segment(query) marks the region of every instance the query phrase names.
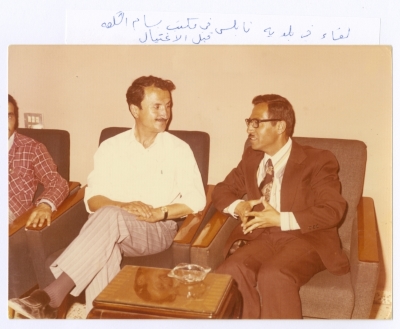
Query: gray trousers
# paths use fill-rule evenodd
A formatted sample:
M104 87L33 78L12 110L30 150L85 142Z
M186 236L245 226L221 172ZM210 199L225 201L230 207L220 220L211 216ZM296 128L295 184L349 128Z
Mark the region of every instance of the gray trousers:
M50 267L53 274L56 278L64 272L74 281L75 287L70 293L76 297L86 288L86 315L93 308L92 302L116 275L120 270L120 265L123 254L127 256L142 256L160 252L168 248L172 243L177 231L177 224L173 221L161 221L153 223L137 220L135 216L120 208L111 206L107 206L100 209L91 215L76 238Z

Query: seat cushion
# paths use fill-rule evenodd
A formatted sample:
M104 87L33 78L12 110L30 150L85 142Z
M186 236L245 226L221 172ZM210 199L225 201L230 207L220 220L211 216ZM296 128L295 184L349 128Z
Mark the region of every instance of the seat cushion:
M317 274L305 285L301 287L300 294L302 305L302 311L303 317L315 318L338 319L350 319L351 317L354 306L354 294L352 286L350 273L340 276L336 276L326 270Z

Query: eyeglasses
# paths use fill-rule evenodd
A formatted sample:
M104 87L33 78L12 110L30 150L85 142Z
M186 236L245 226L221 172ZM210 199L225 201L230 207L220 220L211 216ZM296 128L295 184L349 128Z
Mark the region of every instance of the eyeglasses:
M283 119L274 118L276 119L264 119L248 118L249 119L245 119L246 124L248 127L250 123L253 128L258 128L261 121L262 122L276 121L280 121Z

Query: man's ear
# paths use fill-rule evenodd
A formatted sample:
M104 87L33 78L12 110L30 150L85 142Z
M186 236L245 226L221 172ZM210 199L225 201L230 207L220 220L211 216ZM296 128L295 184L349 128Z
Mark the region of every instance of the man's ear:
M132 115L135 119L138 118L138 113L140 109L136 105L132 104L130 104L129 107L129 109Z
M286 130L286 122L282 120L283 121L278 121L277 125L278 127L277 126L278 130L278 133L283 134Z

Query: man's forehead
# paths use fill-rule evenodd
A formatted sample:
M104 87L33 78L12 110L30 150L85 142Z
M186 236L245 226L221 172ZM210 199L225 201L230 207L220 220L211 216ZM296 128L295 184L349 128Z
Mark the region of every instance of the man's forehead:
M268 104L264 103L259 103L254 106L252 112L252 117L257 118L268 118Z
M148 99L149 100L157 100L162 98L163 100L167 99L168 100L171 98L170 93L169 91L158 88L153 86L148 86L150 87L145 87L144 90L145 91L144 98Z

